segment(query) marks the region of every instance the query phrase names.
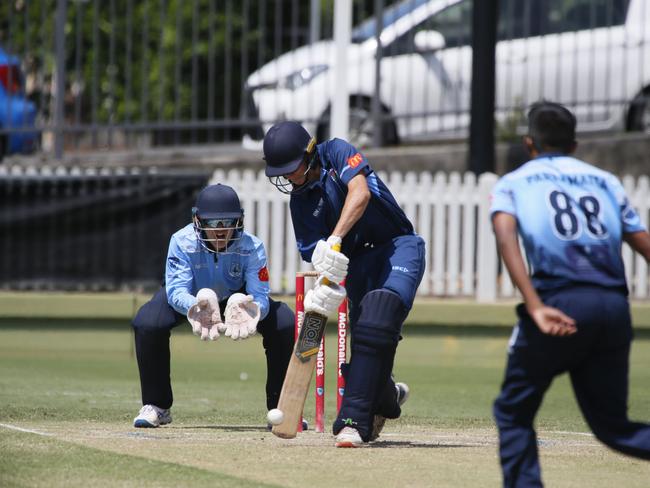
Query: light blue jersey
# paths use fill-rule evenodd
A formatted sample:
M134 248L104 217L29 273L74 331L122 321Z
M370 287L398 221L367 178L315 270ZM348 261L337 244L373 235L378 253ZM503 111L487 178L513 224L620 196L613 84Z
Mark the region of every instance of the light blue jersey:
M545 154L525 164L518 169L502 177L491 192L491 213L504 212L515 216L529 263L533 284L539 290L559 287L575 283L587 283L610 287L626 287L624 267L621 255L622 234L645 230L638 214L630 205L620 181L613 175L570 156Z
M269 309L269 280L265 248L261 240L251 234L243 232L241 238L232 242L226 252L217 254L207 251L200 242L191 223L174 233L170 241L166 264L166 290L168 303L179 313L186 315L189 308L196 303L196 293L203 288L210 288L215 291L220 301L241 290L245 284L246 293L252 295L256 303L260 306L261 320L265 318Z

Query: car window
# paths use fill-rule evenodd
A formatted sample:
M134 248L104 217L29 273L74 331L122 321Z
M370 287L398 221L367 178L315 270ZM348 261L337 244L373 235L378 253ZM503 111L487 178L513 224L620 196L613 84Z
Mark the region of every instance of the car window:
M624 24L630 0L500 0L499 5L499 14L497 30L498 41L538 36L548 34L576 31ZM416 33L422 30L436 30L444 36L446 47L457 47L471 44L472 36L472 0L465 0L450 6L411 29L385 48L384 56L392 56L414 52L413 38Z
M471 0L465 0L448 7L410 29L404 34L398 38L385 48L384 56L392 56L411 53L415 51L413 40L416 33L423 30L432 30L437 31L443 35L446 47L457 47L470 44L472 31L472 4Z
M623 24L626 16L629 0L547 0L548 5L546 15L542 15L541 34L547 34L574 31L606 27Z
M503 0L499 2L499 11L497 31L497 40L508 40L539 35L539 24L530 20L539 15L539 8L540 4L539 0L530 1L526 0Z
M432 30L437 31L443 35L446 47L456 47L471 44L472 34L472 2L468 0L458 3L447 8L426 20L416 31L423 30Z
M406 15L420 6L428 2L430 0L405 0L385 9L383 13L382 24L384 28ZM367 19L363 22L353 29L351 36L353 43L360 43L376 36L376 20L374 16Z
M497 40L506 40L558 33L568 32L620 25L624 24L630 0L500 0L499 5L499 22L497 30Z

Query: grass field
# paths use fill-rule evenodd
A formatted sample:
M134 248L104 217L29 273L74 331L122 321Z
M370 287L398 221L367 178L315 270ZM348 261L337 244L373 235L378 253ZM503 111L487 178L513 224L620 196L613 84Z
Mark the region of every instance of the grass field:
M172 373L175 398L173 424L159 429L136 430L130 425L140 406L139 383L128 321L123 320L3 319L0 328L0 486L70 487L107 486L238 486L329 487L333 486L378 487L483 487L500 485L495 432L490 410L503 373L508 329L503 327L406 326L394 369L398 378L410 385L412 394L399 421L389 421L379 441L364 449L335 450L332 435L308 431L289 441L277 439L265 430L264 359L260 337L240 342L220 339L217 343L203 343L187 332L175 331L172 338ZM593 439L578 412L566 376L554 383L537 418L544 479L549 487L648 487L650 464L613 453ZM650 413L650 339L643 333L633 345L630 408L631 417L648 420ZM334 406L334 367L335 335L329 335L327 422L331 423ZM305 411L310 422L314 408L311 394Z

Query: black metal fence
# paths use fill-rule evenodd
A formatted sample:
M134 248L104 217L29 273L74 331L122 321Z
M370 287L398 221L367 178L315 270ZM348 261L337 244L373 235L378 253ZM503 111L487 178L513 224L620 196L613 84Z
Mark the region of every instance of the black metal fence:
M332 85L332 29L333 1L329 0L187 0L9 0L0 3L0 154L32 149L34 134L43 151L57 154L94 148L126 148L245 140L253 144L274 121L285 118L301 119L319 138L327 135L330 103L338 88ZM645 0L500 0L497 26L496 113L501 138L513 137L526 105L542 97L564 102L577 113L581 131L648 130L650 126L650 4ZM370 144L376 126L386 142L465 136L468 126L471 74L472 0L354 0L352 41L346 65L351 108L350 138L360 145Z
M169 239L174 232L191 221L191 210L196 194L208 182L209 174L126 170L61 170L55 171L24 171L4 172L0 174L0 289L105 290L138 290L155 288L162 282Z

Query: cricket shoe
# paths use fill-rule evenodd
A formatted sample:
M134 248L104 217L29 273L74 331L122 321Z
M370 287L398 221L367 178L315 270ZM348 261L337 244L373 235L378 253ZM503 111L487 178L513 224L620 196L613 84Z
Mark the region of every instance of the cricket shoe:
M379 415L375 415L373 421L373 428L370 436L369 441L375 441L379 436L384 426L386 421L386 417ZM397 402L401 406L406 402L409 396L410 391L408 385L404 383L396 383L395 385Z
M351 427L344 427L336 436L336 441L335 446L338 448L352 448L361 447L364 443L358 431Z
M153 428L168 424L172 422L171 414L169 409L162 409L153 405L147 404L141 408L138 415L134 419L134 427L139 428Z

